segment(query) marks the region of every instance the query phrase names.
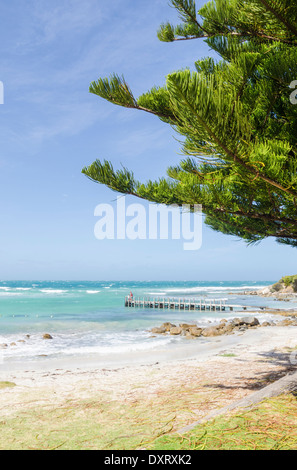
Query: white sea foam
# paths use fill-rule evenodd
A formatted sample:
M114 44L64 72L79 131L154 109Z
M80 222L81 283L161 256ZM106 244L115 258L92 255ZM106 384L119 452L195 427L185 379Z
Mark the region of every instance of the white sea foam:
M0 296L6 297L9 296L13 297L14 296L18 296L23 295L19 292L15 292L5 291L1 291L0 294Z
M164 296L168 293L164 292L149 292L149 295L162 296Z
M39 290L43 293L52 294L59 294L68 292L67 290L59 289L52 289L48 288L50 289L43 289Z
M87 290L86 293L91 294L96 294L100 292L100 290Z
M146 332L129 332L118 334L104 334L100 335L89 332L88 334L68 335L54 335L52 340L44 340L40 334L31 335L29 339L23 335L6 335L0 336L0 343L4 343L9 344L7 348L1 350L1 355L4 360L31 360L42 357L73 356L77 356L95 354L104 355L119 354L137 351L149 351L161 346L163 347L176 340L176 338L169 337L150 338L150 334ZM14 342L16 345L9 345Z
M244 286L223 286L225 287L219 286L203 286L179 288L172 288L166 289L166 290L165 294L172 293L181 293L188 294L206 292L228 292L239 291L239 292L251 290L256 290L261 289L268 286L257 285L253 286L242 285Z
M98 345L88 346L76 348L69 348L60 351L61 354L68 355L76 355L95 354L106 355L117 354L121 354L130 352L145 351L150 351L159 347L167 345L173 341L169 337L164 340L158 340L145 343L144 342L132 343L126 343L115 345L110 344L108 345Z

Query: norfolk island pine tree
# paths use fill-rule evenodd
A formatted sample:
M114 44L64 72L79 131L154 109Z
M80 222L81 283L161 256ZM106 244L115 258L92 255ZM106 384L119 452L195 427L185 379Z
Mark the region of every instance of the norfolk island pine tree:
M294 99L294 83L297 79L297 8L295 0L212 0L197 11L194 0L170 0L170 4L176 9L181 21L177 26L167 23L162 24L157 34L161 41L171 42L183 40L204 40L220 59L207 58L196 62L194 72L187 70L170 73L163 87L154 87L136 99L124 77L116 74L108 78L100 78L90 84L90 92L114 104L151 113L172 127L182 138L182 149L184 156L179 165L168 168L167 177L162 177L157 181L140 182L136 180L132 170L125 168L114 170L112 163L98 160L82 170L90 179L122 194L128 194L157 203L169 205L202 205L206 224L218 231L239 237L250 243L258 242L267 237L274 237L278 242L297 247L297 106Z

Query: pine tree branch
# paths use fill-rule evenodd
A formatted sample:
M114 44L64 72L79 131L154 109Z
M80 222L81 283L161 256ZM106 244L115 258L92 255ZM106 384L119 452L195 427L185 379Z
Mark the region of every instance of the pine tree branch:
M231 116L234 114L236 103L242 95L242 94L244 90L247 85L249 79L251 75L251 72L253 72L256 66L262 61L262 56L259 61L257 59L254 63L251 69L243 78L242 84L240 88L234 101L233 107L232 109ZM270 49L266 51L263 56L264 57L269 53L271 52L271 49Z
M167 115L163 113L158 112L141 106L136 105L134 109L140 110L154 115L162 119L167 119L171 121L174 121L174 119L172 115ZM176 121L177 123L177 120Z
M285 25L288 30L296 36L297 36L297 29L289 22L277 11L276 12L276 8L270 5L269 4L266 0L259 0L267 10L271 12L279 21ZM273 0L271 0L271 3L274 3Z
M281 43L294 46L297 46L297 40L291 40L283 38L268 35L262 32L258 32L254 31L255 32L246 31L239 33L240 32L231 31L227 32L225 31L219 31L215 33L204 34L192 36L177 38L173 38L170 42L183 41L197 39L206 39L214 37L221 35L222 36L228 37L228 36L240 38L259 38L270 42L271 41L281 42Z
M283 187L283 186L276 181L260 173L255 169L249 165L245 163L242 159L235 154L233 154L234 161L238 163L244 168L254 175L258 178L258 177L264 181L286 193L291 195L297 197L297 192L288 188Z
M297 192L288 188L285 188L280 184L276 181L262 174L256 169L245 162L235 153L227 147L213 131L205 121L200 115L182 92L182 90L178 90L182 93L185 103L198 120L212 139L225 153L228 156L233 159L234 162L238 164L245 169L250 173L277 188L293 196L297 197ZM177 87L177 84L174 85Z
M252 239L252 237L264 238L264 235L259 234L259 233L258 229L252 230L248 224L244 224L239 227L238 228L238 224L234 221L230 220L226 221L227 220L222 217L220 217L220 213L216 211L215 210L215 220L217 220L229 226L234 228L237 232L239 229L243 232L247 233L251 235L251 239L247 238L248 240ZM272 233L271 234L265 233L265 237L273 237L282 239L283 238L287 238L291 240L297 240L297 233L292 232L288 232L284 229L279 230ZM214 217L214 216L209 215L209 217ZM233 235L237 235L234 232Z
M263 130L268 120L269 116L272 111L274 105L280 93L277 91L272 97L270 104L268 109L263 123L261 127L261 130Z
M97 81L92 82L89 88L89 92L94 94L116 105L124 107L131 109L135 109L144 111L151 114L158 116L159 118L168 120L172 122L174 121L174 116L150 109L139 105L132 92L129 87L124 78L114 74L109 78L101 78Z
M232 209L228 210L221 210L221 208L219 209L215 209L216 211L221 212L228 213L231 215L236 215L240 217L252 218L254 219L265 220L269 222L279 222L287 224L290 224L297 227L297 221L293 219L290 219L285 217L275 216L267 214L259 213L255 213L250 211L246 212L238 210L234 211Z
M177 0L171 0L171 2L175 8L176 8L180 11L181 9L184 13L184 17L185 16L189 17L192 23L196 24L196 26L207 34L208 34L207 30L198 22L196 15L193 15L190 9L185 8L185 5L183 1L181 2Z

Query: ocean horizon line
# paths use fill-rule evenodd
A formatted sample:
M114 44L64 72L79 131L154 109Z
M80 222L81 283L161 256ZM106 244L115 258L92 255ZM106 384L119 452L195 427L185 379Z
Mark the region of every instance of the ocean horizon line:
M150 279L148 280L144 279L140 280L134 279L126 279L128 280L122 279L1 279L0 282L126 282L124 283L133 282L198 282L196 283L203 282L255 282L253 283L260 282L276 282L277 279L249 279L243 278L245 279L209 279L197 280L195 279L187 280L155 279Z

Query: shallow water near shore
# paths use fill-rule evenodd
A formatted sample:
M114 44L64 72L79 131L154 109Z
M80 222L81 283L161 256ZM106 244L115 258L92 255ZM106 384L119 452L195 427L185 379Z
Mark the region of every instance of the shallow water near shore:
M149 359L157 358L160 351L170 357L184 345L186 340L182 337L164 336L152 337L149 329L166 321L175 323L194 322L202 326L213 322L247 315L247 311L203 312L174 311L151 309L133 309L124 307L124 299L132 290L134 297L201 299L226 299L227 303L249 306L260 320L268 320L275 317L257 310L261 306L287 309L296 307L296 301L282 302L267 298L241 294L245 291L254 291L273 283L273 281L247 282L152 282L132 282L108 281L104 282L38 281L1 281L0 286L0 345L8 344L0 349L0 368L17 364L35 363L39 364L51 360L60 361L75 360L78 364L90 359L102 363L120 363L125 355L126 360ZM49 333L53 339L47 340L43 339L43 333ZM200 338L199 345L207 340Z

